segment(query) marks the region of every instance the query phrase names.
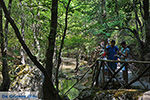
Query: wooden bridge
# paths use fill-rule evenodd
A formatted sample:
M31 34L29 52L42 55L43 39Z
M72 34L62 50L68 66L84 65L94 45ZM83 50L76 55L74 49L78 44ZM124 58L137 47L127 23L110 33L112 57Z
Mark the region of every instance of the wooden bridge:
M93 75L91 87L97 86L101 88L102 90L109 89L110 89L110 85L112 86L115 84L111 84L114 82L114 83L118 83L118 85L113 87L113 89L124 89L122 88L126 89L127 87L127 89L131 88L130 86L134 83L138 81L140 82L140 84L145 88L143 89L147 89L147 88L144 83L139 79L146 73L147 73L148 70L150 70L150 61L127 61L111 60L97 59L89 68L85 74L64 94L68 94L70 90L78 84L91 69L93 70ZM118 78L118 74L125 65L127 74L128 74L128 72L132 73L133 77L133 79L130 79L126 78L125 82L124 82ZM120 63L120 65L117 69L116 71L110 70L112 69L108 66L108 62L119 63ZM142 71L141 68L137 68L136 70L132 68L133 66L131 65L136 64L137 64L141 66L142 66ZM106 73L106 68L108 69L111 74L111 75L108 79ZM99 80L100 77L100 82ZM149 76L150 78L150 75ZM115 79L115 82L114 81Z
M148 88L144 85L144 84L140 79L150 68L150 61L124 61L112 60L108 60L98 59L95 64L94 66L94 70L93 81L92 86L99 86L99 85L103 88L101 89L106 89L108 88L110 83L111 83L113 79L117 82L114 82L119 84L119 87L116 87L116 89L123 88L130 88L130 87L134 82L139 81L142 86L146 89ZM127 75L126 76L125 80L121 80L117 77L119 76L118 74L121 70L124 66L126 68L125 71ZM112 69L108 66L108 62L116 63L120 63L120 64L119 68L115 71L111 70ZM142 72L141 69L141 68L132 69L134 68L132 67L136 68L132 65L135 64L141 64L142 68ZM128 76L128 72L129 72L134 76L129 76L134 78L132 80L129 80ZM112 75L108 78L110 79L107 78L108 74L106 76L106 69L105 71L106 67L110 74ZM99 83L99 77L101 78L100 81L101 80ZM115 84L110 84L113 85Z

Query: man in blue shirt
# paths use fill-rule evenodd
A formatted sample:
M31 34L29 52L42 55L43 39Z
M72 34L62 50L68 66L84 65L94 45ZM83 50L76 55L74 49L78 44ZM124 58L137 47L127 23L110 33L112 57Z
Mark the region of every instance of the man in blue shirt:
M117 60L117 56L118 50L119 50L117 46L115 46L115 41L113 40L112 39L111 43L112 44L106 47L106 52L108 60ZM108 65L113 71L115 71L117 67L117 63L109 62Z

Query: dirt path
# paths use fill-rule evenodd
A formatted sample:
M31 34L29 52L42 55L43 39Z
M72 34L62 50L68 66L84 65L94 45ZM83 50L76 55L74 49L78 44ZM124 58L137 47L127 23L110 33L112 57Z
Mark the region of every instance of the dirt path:
M60 67L62 69L75 69L76 65L76 59L70 58L63 58L62 61L62 63ZM78 63L80 63L80 65L84 63L85 64L87 64L87 62L82 60Z

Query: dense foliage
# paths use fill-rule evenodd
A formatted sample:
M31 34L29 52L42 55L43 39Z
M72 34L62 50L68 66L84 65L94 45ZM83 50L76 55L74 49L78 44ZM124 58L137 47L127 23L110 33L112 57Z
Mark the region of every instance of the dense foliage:
M137 60L141 59L148 53L149 53L148 49L141 49L144 47L149 47L148 43L148 28L147 28L149 20L146 19L145 9L143 9L144 3L140 0L82 0L72 0L69 6L68 13L68 25L64 42L61 54L62 54L62 57L81 59L81 58L87 61L91 64L93 60L90 60L93 56L97 46L103 41L107 41L109 39L115 39L118 46L120 46L120 42L127 41L128 46L129 45L133 55ZM46 51L49 45L48 41L49 35L51 29L50 26L52 21L51 17L52 1L50 0L13 0L12 2L10 15L14 20L21 33L22 37L27 45L31 51L37 58L40 63L45 66L46 56ZM8 43L7 47L8 51L7 62L9 66L18 65L23 64L21 58L22 60L24 55L25 62L31 66L33 66L33 64L24 51L22 56L22 50L21 45L18 40L16 36L13 28L9 25L8 30L8 34L5 34L6 31L3 32L5 38L5 42ZM61 41L63 36L65 25L66 7L67 9L68 0L58 0L58 23L55 46L54 61L58 62L57 61L58 53L61 46ZM60 88L61 94L65 93L67 89L69 89L74 82L62 80L60 84L64 84ZM4 30L7 20L3 14L3 28ZM72 92L72 95L69 95L69 97L74 98L73 95L77 95ZM8 5L9 0L5 0L5 4ZM9 70L12 72L13 67L9 67ZM79 92L75 88L72 91ZM53 65L56 67L57 63ZM13 81L14 77L10 79ZM0 59L2 56L0 53ZM55 75L55 70L53 72Z

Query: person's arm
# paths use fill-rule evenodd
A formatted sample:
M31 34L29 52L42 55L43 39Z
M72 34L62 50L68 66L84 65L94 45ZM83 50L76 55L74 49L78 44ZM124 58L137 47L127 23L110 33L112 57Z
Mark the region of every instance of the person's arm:
M107 56L109 52L109 47L106 47L106 52L105 50L106 54Z
M128 56L128 49L127 51L126 49L125 54L120 53L122 54L121 55L125 58L129 57Z
M129 52L130 52L128 48L127 47L125 54L125 58L127 58L129 54Z
M127 58L128 54L126 50L125 54L121 53L121 55L125 58Z

